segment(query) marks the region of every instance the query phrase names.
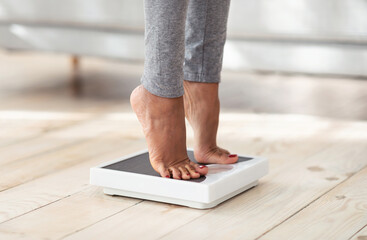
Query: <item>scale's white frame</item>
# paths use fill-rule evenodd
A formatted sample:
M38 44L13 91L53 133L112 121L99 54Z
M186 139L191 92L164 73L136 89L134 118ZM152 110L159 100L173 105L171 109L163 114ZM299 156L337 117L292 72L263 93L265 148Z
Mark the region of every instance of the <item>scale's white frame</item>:
M239 155L239 157L247 157L254 158L249 161L241 162L235 164L243 164L244 166L240 168L234 169L232 174L213 176L207 175L207 179L200 183L148 175L121 171L103 168L104 167L117 162L122 161L141 154L146 153L149 149L145 149L99 165L90 169L90 184L104 187L104 193L110 195L117 195L136 198L176 204L200 209L211 208L228 199L258 184L258 179L264 176L268 173L268 161L264 157L245 155ZM214 166L219 164L208 165L210 172L210 167Z

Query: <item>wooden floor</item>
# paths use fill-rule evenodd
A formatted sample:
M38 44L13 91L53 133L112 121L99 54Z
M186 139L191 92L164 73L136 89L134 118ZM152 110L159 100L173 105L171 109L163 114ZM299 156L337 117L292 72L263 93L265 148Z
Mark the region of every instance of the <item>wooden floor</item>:
M367 80L360 79L255 73L237 73L224 71L221 86L221 116L218 137L219 144L234 153L265 156L270 160L270 173L260 181L258 186L227 201L212 209L202 210L130 198L105 196L99 187L89 185L89 168L103 162L140 150L146 146L142 131L128 103L129 93L139 82L142 65L99 60L91 58L83 60L79 75L83 82L81 92L76 96L69 87L70 77L70 59L64 55L24 53L9 53L1 51L0 59L0 239L225 239L367 239ZM188 126L188 147L192 146L193 131Z

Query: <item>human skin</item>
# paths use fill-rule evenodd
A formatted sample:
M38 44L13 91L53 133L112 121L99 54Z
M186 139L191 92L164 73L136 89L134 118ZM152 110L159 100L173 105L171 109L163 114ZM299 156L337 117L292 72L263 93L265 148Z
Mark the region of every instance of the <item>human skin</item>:
M231 164L238 161L238 156L229 152L225 149L218 147L216 141L219 118L220 104L218 94L219 83L205 83L184 81L185 95L175 98L167 98L158 96L151 93L141 85L134 89L130 97L131 105L142 127L148 146L150 162L154 170L159 173L162 177L186 180L193 178L198 178L208 173L208 168L204 165L210 163L227 164ZM199 164L192 162L187 155L185 116L194 130L194 155L196 160Z

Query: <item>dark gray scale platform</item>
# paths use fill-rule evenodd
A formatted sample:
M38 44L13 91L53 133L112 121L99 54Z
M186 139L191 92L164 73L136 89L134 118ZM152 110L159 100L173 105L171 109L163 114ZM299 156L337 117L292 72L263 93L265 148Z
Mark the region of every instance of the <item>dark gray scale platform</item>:
M111 195L118 195L182 205L190 207L203 209L213 207L226 200L248 189L257 185L259 179L268 173L268 161L264 158L253 156L245 156L239 155L239 159L237 163L233 164L208 164L208 174L197 179L183 180L178 180L170 178L162 178L151 166L149 160L149 154L147 150L144 150L100 165L90 169L90 184L104 187L104 193ZM192 149L188 149L189 158L196 163Z

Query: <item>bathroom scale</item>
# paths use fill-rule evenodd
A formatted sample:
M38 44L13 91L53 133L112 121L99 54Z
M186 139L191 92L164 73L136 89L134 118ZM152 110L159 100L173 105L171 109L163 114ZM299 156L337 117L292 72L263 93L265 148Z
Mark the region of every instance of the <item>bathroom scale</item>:
M90 184L102 187L105 194L122 196L168 203L186 206L201 209L211 208L228 199L257 185L259 179L268 173L268 160L262 157L238 155L239 161L233 164L202 164L208 166L208 174L199 178L186 180L181 180L170 178L163 178L150 165L148 149L140 151L109 162L104 163L90 169ZM197 163L194 156L192 149L188 149L188 155L191 160Z

